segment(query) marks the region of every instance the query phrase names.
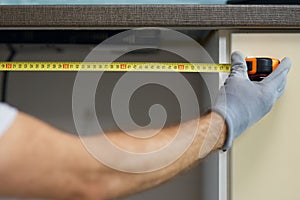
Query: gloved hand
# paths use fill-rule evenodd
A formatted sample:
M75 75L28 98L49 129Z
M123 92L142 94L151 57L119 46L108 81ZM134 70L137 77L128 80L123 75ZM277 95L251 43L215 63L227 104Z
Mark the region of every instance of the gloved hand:
M232 67L231 72L218 94L214 108L212 110L222 115L227 123L227 138L223 149L227 149L231 147L234 139L269 112L276 100L281 96L284 91L286 83L286 77L291 66L291 61L287 58L283 59L279 66L268 76L259 82L249 80L247 72L247 67L245 58L241 52L234 52L231 57L232 61Z

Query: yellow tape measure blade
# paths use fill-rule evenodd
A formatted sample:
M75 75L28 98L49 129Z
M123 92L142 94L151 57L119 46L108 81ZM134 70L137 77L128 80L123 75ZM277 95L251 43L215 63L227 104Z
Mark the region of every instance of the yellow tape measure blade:
M221 64L199 63L181 63L147 62L111 62L113 63L105 62L0 62L0 71L116 71L125 72L129 71L144 72L230 72L231 64Z

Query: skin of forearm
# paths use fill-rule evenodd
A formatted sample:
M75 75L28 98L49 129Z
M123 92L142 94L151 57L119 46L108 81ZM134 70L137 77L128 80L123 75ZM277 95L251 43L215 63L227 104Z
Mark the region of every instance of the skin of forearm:
M75 137L65 134L60 131L53 128L44 123L25 114L19 113L14 123L0 139L0 196L34 198L61 199L84 199L83 191L85 186L82 185L82 181L79 176L84 172L78 170L88 169L87 171L92 169L88 162L84 165L78 160L85 156L86 160L93 160L90 156L86 156L85 150Z
M170 179L189 168L199 161L199 158L203 158L208 155L207 149L210 149L209 152L219 149L223 146L226 136L226 128L225 123L222 117L215 113L210 113L200 119L198 132L192 144L182 156L172 164L160 170L148 173L140 174L125 173L112 170L107 171L108 180L104 182L109 183L111 178L114 180L112 185L108 186L106 190L106 199L112 199L136 193L158 185ZM163 130L156 138L152 138L153 141L147 143L147 140L140 143L135 138L129 137L125 134L119 135L119 133L113 133L110 138L114 143L119 145L123 148L130 151L136 151L138 147L139 152L145 152L159 148L170 142L171 138L173 138L179 126L175 126ZM188 127L193 123L189 122L186 122L182 125ZM203 145L204 139L206 142L204 146ZM152 160L148 162L156 162Z
M199 119L199 129L191 145L183 155L172 164L162 169L148 173L138 174L121 172L110 168L95 159L84 147L78 137L72 136L51 127L42 122L27 115L20 113L16 121L0 140L0 196L11 196L56 199L113 199L129 195L158 185L170 179L188 168L201 158L205 157L209 152L220 148L223 146L226 135L226 127L223 118L219 115L215 113L211 113ZM107 134L113 143L125 149L141 152L145 152L156 149L169 143L179 126L174 126L162 130L154 137L142 140L131 137L121 132L114 132ZM182 125L187 128L191 126L191 122L186 122ZM156 162L152 160L148 162ZM148 161L144 161L146 165Z

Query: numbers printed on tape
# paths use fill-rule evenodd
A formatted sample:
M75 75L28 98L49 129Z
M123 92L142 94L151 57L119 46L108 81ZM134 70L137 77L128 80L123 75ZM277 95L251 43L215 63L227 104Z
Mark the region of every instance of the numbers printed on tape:
M174 63L152 62L114 62L110 63L106 62L0 62L0 71L122 71L151 72L230 72L231 64L221 64L199 63Z
M69 64L63 64L63 69L69 69Z
M6 64L6 69L11 69L12 68L12 64Z
M178 65L178 70L184 70L184 66L185 65L182 64Z

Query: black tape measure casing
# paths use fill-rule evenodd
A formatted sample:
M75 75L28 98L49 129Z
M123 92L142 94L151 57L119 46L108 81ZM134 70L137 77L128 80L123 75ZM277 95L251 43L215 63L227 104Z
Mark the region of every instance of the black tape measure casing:
M276 69L280 62L278 59L266 57L250 57L246 58L246 61L248 69L248 73L250 80L255 81L259 81L263 79L263 78L267 76L271 73Z

